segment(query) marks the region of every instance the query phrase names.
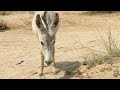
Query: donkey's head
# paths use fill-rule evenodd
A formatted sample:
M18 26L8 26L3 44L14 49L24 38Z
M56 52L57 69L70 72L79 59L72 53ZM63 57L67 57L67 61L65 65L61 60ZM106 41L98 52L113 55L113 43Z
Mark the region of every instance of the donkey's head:
M55 48L54 43L55 45L55 39L56 33L58 29L59 21L59 17L58 13L49 11L45 11L43 15L37 14L36 19L36 24L38 28L39 28L41 32L40 35L41 33L40 37L41 35L40 40L42 48L42 51L45 61L48 65L52 63L54 59Z

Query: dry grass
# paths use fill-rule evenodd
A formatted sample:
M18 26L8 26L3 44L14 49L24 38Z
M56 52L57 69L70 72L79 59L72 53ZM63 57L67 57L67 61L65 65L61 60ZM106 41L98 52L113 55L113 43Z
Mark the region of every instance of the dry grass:
M98 30L98 32L102 42L99 43L102 43L104 46L104 48L107 52L110 57L120 57L120 51L119 46L118 46L116 41L113 36L109 25L109 29L107 33L106 34L107 38L106 40Z
M33 14L35 12L33 11L0 11L0 15L9 15L15 13L28 13Z
M116 77L120 76L120 73L118 69L115 69L113 72L113 76Z
M10 28L11 29L20 29L23 28L21 29L26 28L27 30L30 29L31 31L31 23L33 15L31 13L33 12L27 11L1 11L1 13L5 13L4 15L0 15L1 28L2 26L3 28L4 24ZM6 13L10 12L9 14Z
M85 15L99 15L97 14L101 15L108 14L112 14L113 12L116 13L113 11L89 11L82 13Z
M99 41L100 41L101 47L103 45L102 49L103 48L106 52L107 50L107 53L103 52L97 52L91 48L84 45L80 42L79 42L82 46L82 47L86 48L87 52L90 52L89 55L88 54L86 58L85 56L85 62L84 60L83 65L84 65L88 68L86 69L90 69L98 65L99 65L110 62L113 60L115 59L113 58L120 57L120 49L118 45L117 46L117 42L114 38L111 31L110 26L109 29L107 33L105 33L107 37L106 39L98 30L98 33L101 40L96 40ZM111 71L111 68L104 68L100 70L101 72L106 70Z
M0 15L8 15L12 13L14 11L0 11Z

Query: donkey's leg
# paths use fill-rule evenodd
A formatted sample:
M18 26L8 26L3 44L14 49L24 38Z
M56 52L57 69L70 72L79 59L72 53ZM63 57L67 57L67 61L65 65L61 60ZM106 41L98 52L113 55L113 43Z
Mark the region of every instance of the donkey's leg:
M60 69L56 68L56 64L54 59L52 66L53 66L53 68L52 73L54 74L58 74L56 73L60 72Z
M44 64L44 57L42 52L40 53L41 55L41 61L40 65L41 63L40 70L40 76L44 75L43 74ZM40 47L40 32L38 30L37 40L38 38L39 45Z
M55 74L57 74L60 70L56 68L56 64L55 59L54 57L53 62L52 64L53 68L52 73ZM54 55L55 57L55 48L54 50Z
M41 54L41 61L40 72L40 76L44 75L43 74L44 64L44 57L42 53Z

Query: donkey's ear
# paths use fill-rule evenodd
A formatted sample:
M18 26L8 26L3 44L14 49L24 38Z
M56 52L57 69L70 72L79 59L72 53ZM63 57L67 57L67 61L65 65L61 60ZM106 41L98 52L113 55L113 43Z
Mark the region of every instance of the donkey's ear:
M47 29L47 23L46 19L47 15L47 11L45 11L43 16L42 17L43 20L46 27Z
M36 19L36 24L38 28L43 29L44 27L43 22L42 24L42 20L39 14L37 14Z
M54 14L56 15L56 19L55 20L54 25L57 26L59 22L59 17L58 13Z
M54 27L53 33L54 33L55 35L58 30L59 25L58 27L59 24L59 16L57 12L55 15L55 19L53 27Z

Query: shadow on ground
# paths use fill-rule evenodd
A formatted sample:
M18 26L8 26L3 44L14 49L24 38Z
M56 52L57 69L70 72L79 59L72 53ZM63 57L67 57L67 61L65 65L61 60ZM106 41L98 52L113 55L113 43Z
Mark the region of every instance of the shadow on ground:
M108 14L112 14L113 12L113 11L89 11L82 13L85 15L99 15L102 14L100 15ZM116 12L114 10L114 14L115 13L118 13Z
M67 61L65 62L60 62L56 63L56 66L57 68L62 70L65 71L64 76L58 79L69 79L73 77L74 75L74 71L76 71L80 66L81 65L80 62L76 61L74 62Z

